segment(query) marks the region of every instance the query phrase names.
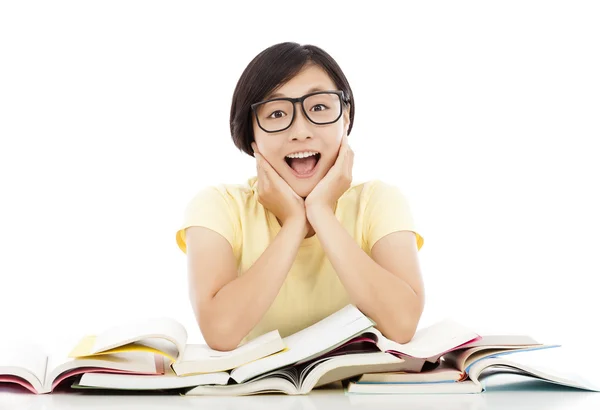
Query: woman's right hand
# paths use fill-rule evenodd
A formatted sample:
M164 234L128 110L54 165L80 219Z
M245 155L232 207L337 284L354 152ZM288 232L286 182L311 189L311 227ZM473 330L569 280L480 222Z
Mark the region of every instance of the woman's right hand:
M304 201L274 169L270 164L260 153L255 142L252 142L251 145L253 149L256 161L257 169L257 175L258 199L260 203L277 217L282 225L296 221L299 223L303 222L305 229L305 236L309 231L310 226L306 216Z

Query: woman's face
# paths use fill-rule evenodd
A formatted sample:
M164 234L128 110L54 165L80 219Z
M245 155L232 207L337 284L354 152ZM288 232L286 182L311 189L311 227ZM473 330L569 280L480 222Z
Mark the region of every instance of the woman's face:
M259 151L275 170L290 186L299 196L305 198L325 175L336 161L342 138L347 131L349 124L349 107L345 106L341 117L334 123L323 125L314 124L306 118L299 103L297 103L295 117L291 126L283 131L269 133L260 128L254 114L252 115L255 140ZM297 98L316 91L328 91L337 90L335 84L324 70L317 65L309 64L302 69L297 75L267 96L265 100L280 97L286 97ZM272 122L287 116L292 117L292 112L274 111L273 113L263 110L259 113L261 120L261 124L268 122L267 115ZM287 158L287 156L299 152L319 152L316 156L302 160ZM322 105L304 104L307 112L312 111L315 117L326 108ZM316 157L318 160L313 167Z

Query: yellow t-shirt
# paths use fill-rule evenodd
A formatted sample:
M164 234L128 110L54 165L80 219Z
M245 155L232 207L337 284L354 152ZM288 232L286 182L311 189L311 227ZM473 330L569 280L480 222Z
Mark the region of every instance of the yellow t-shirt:
M244 184L223 184L202 189L189 203L184 214L183 222L176 234L177 243L182 252L187 253L185 229L191 226L204 226L220 234L231 244L238 268L238 275L243 275L260 256L269 245L281 228L275 216L258 202L257 177L252 177ZM350 303L349 296L328 259L316 234L303 240L295 260L276 298L261 320L245 338L244 342L277 328L283 338L315 323ZM377 179L364 183L353 184L339 199L335 214L337 218L363 250L370 256L372 247L379 239L392 232L406 230L414 232L418 250L422 247L424 240L417 231L406 198L398 188Z

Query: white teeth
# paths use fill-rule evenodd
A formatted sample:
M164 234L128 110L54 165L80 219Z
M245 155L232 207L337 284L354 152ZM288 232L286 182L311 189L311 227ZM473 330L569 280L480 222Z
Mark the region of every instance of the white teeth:
M303 158L318 154L318 152L312 152L308 151L306 152L302 152L290 154L285 157L289 158Z

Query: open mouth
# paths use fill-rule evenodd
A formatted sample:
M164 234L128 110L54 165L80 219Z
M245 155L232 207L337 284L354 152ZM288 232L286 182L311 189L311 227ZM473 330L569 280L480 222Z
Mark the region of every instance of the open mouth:
M321 156L318 152L311 155L299 157L292 157L286 156L285 159L286 162L292 171L297 177L304 178L312 176L315 172Z

